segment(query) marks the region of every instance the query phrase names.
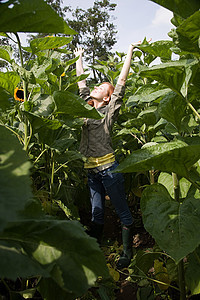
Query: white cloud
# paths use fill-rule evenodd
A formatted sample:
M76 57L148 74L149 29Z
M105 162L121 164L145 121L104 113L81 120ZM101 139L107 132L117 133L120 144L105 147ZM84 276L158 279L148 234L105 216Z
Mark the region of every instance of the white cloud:
M159 7L156 11L154 19L152 21L152 25L157 27L158 26L162 25L166 25L170 23L171 18L173 17L173 13L170 11L162 7Z

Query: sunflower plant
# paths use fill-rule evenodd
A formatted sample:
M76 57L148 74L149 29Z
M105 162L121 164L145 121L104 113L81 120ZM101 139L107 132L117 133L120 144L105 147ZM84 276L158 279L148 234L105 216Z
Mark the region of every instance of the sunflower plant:
M152 235L160 249L173 260L178 275L175 285L179 285L180 299L185 299L189 294L200 294L200 278L197 274L199 269L199 249L200 241L196 228L199 228L200 172L199 166L200 150L199 123L200 124L199 98L200 88L199 82L200 74L200 26L200 4L197 0L191 1L189 6L186 0L180 4L178 0L171 1L151 0L172 11L174 15L172 22L175 28L168 33L172 40L168 41L157 41L149 44L144 40L133 55L132 70L129 75L124 103L121 114L115 127L114 142L121 162L115 172L123 172L127 176L132 176L131 184L137 184L135 179L144 174L148 177L148 183L143 181L140 185L140 192L136 194L141 198L139 202L142 213L142 219L146 230ZM120 69L120 63L115 65L99 61L99 64L93 67L115 82L117 73ZM164 276L168 276L165 266L152 259L148 270L146 270L145 261L140 264L147 274L151 267L158 273L160 267ZM137 258L133 262L134 271L132 275L133 280L138 277ZM128 190L129 194L136 191L131 185ZM154 64L154 59L159 59L159 63ZM196 257L196 266L194 266L194 257ZM165 284L166 291L169 285ZM176 53L176 59L172 58ZM157 273L154 279L158 279Z
M19 297L33 294L36 288L45 299L65 298L72 299L82 295L88 288L95 284L96 279L100 276L108 277L108 273L105 260L95 240L89 238L78 221L79 217L73 200L76 195L76 186L80 184L80 180L74 171L79 168L82 157L76 150L76 142L83 117L102 118L99 114L78 97L76 82L84 78L77 78L73 69L74 59L63 59L63 54L69 56L70 52L67 47L76 32L70 28L63 19L59 17L45 1L39 0L31 1L27 0L9 1L0 4L0 27L2 31L1 35L12 39L18 46L20 62L13 60L11 47L0 47L0 57L8 63L8 71L0 71L0 112L1 116L0 127L1 144L0 151L0 177L3 183L0 188L1 200L0 227L1 279L11 297L15 292L11 290L9 280L15 280L19 278L28 278L26 286L22 285L23 291L19 291ZM32 32L47 33L46 37L32 40L29 47L22 47L18 32ZM30 59L25 60L23 54L25 50ZM95 257L92 261L88 259L88 254ZM24 22L17 22L22 15ZM55 36L60 32L63 36ZM56 216L49 218L48 214ZM48 36L49 31L54 35ZM33 290L31 284L35 282Z
M78 221L79 217L76 205L81 194L81 203L86 203L87 195L81 170L82 158L77 148L83 118L102 118L99 114L79 98L76 83L88 76L75 77L74 64L77 58L72 59L67 46L71 41L75 32L42 0L31 1L26 0L0 2L0 27L3 35L13 39L18 45L20 57L20 64L12 58L12 48L5 46L0 48L0 57L8 63L8 72L0 72L0 107L1 119L0 176L2 184L0 188L1 197L0 202L0 249L2 257L0 264L1 278L14 280L18 277L29 279L20 292L24 298L37 288L45 299L74 299L83 295L88 288L95 284L97 278L110 278L104 257L94 240L88 237ZM200 172L199 167L200 150L199 131L199 54L199 3L195 0L191 0L189 8L186 0L170 2L155 0L155 2L173 11L175 16L172 21L176 28L169 33L172 41L157 41L148 45L146 38L134 53L122 110L114 129L113 140L120 163L117 171L125 173L126 183L129 199L133 201L135 196L142 213L142 218L145 228L155 239L158 252L149 253L145 251L134 256L129 270L130 280L135 281L139 278L148 279L167 295L169 289L176 289L184 300L187 295L200 294L199 263L199 240L197 228L199 227ZM116 53L116 57L110 57L107 62L101 62L93 67L114 83L120 71L125 53ZM46 37L32 40L28 47L22 47L18 32L46 32ZM23 58L23 50L30 56L27 61ZM173 52L179 56L177 60L172 59ZM155 58L160 60L159 64L153 65ZM23 16L23 22L18 22L19 16ZM5 285L9 290L9 284L3 279ZM172 277L172 268L176 274ZM33 291L31 282L35 282ZM55 36L59 33L64 36ZM12 295L11 288L8 292Z

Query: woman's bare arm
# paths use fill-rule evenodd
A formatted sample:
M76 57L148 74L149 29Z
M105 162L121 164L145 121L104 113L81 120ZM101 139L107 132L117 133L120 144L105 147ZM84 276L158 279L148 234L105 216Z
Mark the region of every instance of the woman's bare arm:
M140 45L141 43L141 41L138 41L140 42L130 44L123 66L120 74L118 78L117 84L124 85L125 85L128 74L130 69L132 56L133 50L135 47Z
M77 57L79 56L78 60L76 62L76 75L79 76L83 74L84 74L83 63L82 58L84 51L85 50L81 48L77 48L74 50L74 54L76 58ZM85 79L83 80L78 82L78 87L81 88L86 87L86 81Z

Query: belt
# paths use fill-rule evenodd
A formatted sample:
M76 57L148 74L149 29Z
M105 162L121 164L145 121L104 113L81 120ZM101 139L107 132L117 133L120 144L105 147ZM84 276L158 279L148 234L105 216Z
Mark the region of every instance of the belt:
M112 163L108 163L94 168L88 168L88 171L94 173L100 173L98 172L103 171L112 166L115 162L110 162Z

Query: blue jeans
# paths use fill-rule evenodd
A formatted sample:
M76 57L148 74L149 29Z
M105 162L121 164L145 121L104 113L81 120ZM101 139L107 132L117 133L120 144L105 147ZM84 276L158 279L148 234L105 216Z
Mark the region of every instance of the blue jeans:
M112 166L102 171L94 173L91 168L88 172L88 185L90 189L90 197L92 208L92 221L98 224L104 224L105 199L105 195L108 195L120 219L121 223L127 226L133 224L133 219L126 200L126 196L124 188L124 179L122 173L111 173L112 169L113 170L119 165L116 161Z

